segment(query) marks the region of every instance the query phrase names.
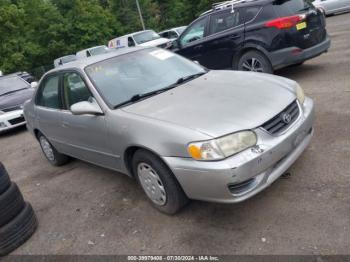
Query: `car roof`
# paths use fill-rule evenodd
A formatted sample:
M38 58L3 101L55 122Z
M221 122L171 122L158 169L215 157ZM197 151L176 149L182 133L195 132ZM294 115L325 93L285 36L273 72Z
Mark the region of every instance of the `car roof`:
M126 54L146 49L153 48L151 47L141 47L137 46L139 47L124 48L116 49L114 51L107 53L88 57L76 60L66 64L64 64L47 72L44 76L48 74L53 74L51 73L67 70L74 69L78 69L82 70L86 67L93 64L100 62L107 59L120 56Z
M125 35L117 37L111 40L123 38L135 35L141 33L146 32L153 31L155 30L149 30L151 29L147 30L144 30L135 32Z
M213 8L203 13L199 16L201 18L207 15L210 15L223 10L231 9L232 7L230 4L232 3L234 6L234 8L246 6L263 5L264 5L272 2L276 0L235 0L231 1L228 1L220 2L216 4L214 2L213 7ZM221 3L222 4L224 5L220 8L220 7ZM229 6L226 6L223 4L227 4Z

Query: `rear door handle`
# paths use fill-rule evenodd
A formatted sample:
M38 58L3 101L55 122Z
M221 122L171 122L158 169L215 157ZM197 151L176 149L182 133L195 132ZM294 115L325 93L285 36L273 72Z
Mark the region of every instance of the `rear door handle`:
M231 34L230 39L237 39L241 37L241 35L239 34L234 34L236 35L232 35Z
M194 47L194 50L199 50L203 48L203 45L198 45Z
M62 122L62 127L66 128L69 127L69 123L65 121Z

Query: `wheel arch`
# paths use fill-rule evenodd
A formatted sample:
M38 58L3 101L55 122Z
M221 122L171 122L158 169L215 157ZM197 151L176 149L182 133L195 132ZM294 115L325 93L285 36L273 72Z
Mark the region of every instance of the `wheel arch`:
M158 158L161 161L171 170L169 166L167 164L161 157L160 155L153 150L149 148L142 145L129 145L124 152L123 157L124 165L126 169L126 170L131 177L134 177L135 174L133 174L132 167L132 160L135 153L139 150L144 150L152 154Z
M232 65L233 69L237 70L240 57L244 55L246 53L250 51L256 51L260 52L267 57L271 64L271 60L269 56L269 52L264 48L260 45L253 43L249 43L245 45L244 46L244 47L239 50L233 57L232 61Z

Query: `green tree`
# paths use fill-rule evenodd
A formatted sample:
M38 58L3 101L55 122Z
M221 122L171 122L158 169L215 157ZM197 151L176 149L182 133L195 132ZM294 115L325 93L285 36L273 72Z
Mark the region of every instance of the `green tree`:
M135 0L0 0L0 33L1 37L0 48L0 69L7 73L23 70L29 70L38 66L52 64L55 58L69 54L73 54L82 49L97 45L107 44L109 40L117 36L137 31L142 30L140 19L138 14ZM210 0L139 0L145 22L146 27L157 31L172 27L186 25L193 21L201 13L211 8L211 4L216 1Z

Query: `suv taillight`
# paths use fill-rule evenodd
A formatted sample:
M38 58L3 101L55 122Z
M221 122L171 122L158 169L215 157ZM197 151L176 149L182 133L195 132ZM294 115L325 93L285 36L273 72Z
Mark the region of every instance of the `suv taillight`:
M295 15L293 16L283 17L272 20L265 23L265 26L268 27L275 27L279 29L288 29L293 27L300 22L305 19L306 16L304 15Z

